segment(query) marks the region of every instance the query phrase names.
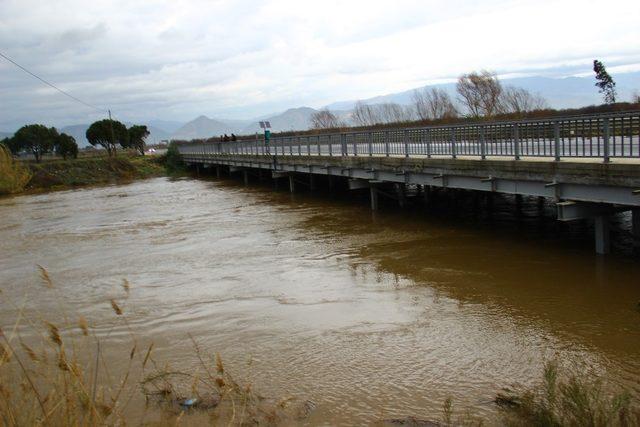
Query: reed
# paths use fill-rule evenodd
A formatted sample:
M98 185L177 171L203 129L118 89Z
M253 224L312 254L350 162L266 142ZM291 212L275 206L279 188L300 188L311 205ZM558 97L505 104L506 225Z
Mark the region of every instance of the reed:
M22 191L29 182L31 178L31 174L28 168L13 159L13 157L8 149L5 145L0 144L0 194L10 194Z
M10 331L0 329L0 426L15 426L45 425L50 426L86 426L135 424L161 426L166 425L211 423L229 425L290 423L301 419L294 399L271 399L257 393L250 383L241 383L232 376L219 353L204 351L192 336L193 351L198 363L186 370L173 368L170 363L160 363L154 356L154 343L150 343L140 351L138 341L127 320L127 306L115 301L122 298L105 298L105 306L112 308L114 325L119 324L130 332L130 346L123 350L108 359L110 329L98 336L95 325L84 317L71 314L63 302L66 298L45 267L37 266L42 286L41 292L51 293L64 313L57 317L65 319L59 323L38 318L34 319L20 316ZM122 280L123 300L130 295L132 284L126 280ZM111 372L114 364L126 367L116 376ZM28 329L29 340L22 339Z
M575 375L561 375L556 360L545 364L541 382L536 386L516 392L500 393L495 401L503 410L507 424L514 426L572 426L613 427L640 426L640 411L629 393L625 391L610 392L601 379L582 378Z

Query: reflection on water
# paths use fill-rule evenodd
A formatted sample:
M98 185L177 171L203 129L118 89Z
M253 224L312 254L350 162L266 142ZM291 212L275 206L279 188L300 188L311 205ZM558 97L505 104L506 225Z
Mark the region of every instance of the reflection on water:
M456 409L493 418L497 415L489 401L500 387L537 381L544 361L558 357L566 366L583 372L606 373L613 382L640 393L640 266L634 256L595 257L587 224L563 224L537 219L538 210L551 209L532 200L523 200L522 215L513 215L514 201L496 197L492 216L478 208L487 202L462 193L453 199L441 195L435 212L416 207L403 210L385 208L373 215L364 201L344 196L298 194L293 196L262 186L245 187L233 181L171 180L160 178L127 185L0 199L0 290L0 326L12 325L19 306L53 320L59 315L49 295L40 291L35 263L47 267L68 303L97 326L98 334L111 330L110 341L114 347L127 341L127 331L115 324L108 299L121 296L120 281L126 276L133 286L130 298L124 304L131 325L143 342L154 341L159 357L186 366L197 364L187 334L191 334L208 350L221 352L231 369L249 378L263 394L311 399L318 405L309 422L356 424L384 417L412 415L437 419L445 399L451 395ZM618 220L623 226L629 219L621 215Z

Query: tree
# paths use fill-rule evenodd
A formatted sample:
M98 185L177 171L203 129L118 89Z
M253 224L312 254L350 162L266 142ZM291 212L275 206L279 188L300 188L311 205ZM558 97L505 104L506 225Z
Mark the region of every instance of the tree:
M323 109L313 113L311 117L311 124L314 129L333 129L341 127L345 124L333 113L327 109Z
M508 86L503 91L501 96L500 109L502 113L509 113L522 114L533 111L548 108L547 101L542 97L538 95L535 95L524 89L510 86Z
M640 104L640 91L635 91L632 96L632 103Z
M420 120L433 120L449 118L454 118L458 116L458 112L449 95L445 90L437 88L425 88L422 90L415 90L412 96L416 114Z
M86 131L86 138L92 146L100 145L106 149L110 157L116 154L116 145L122 146L123 148L128 146L129 136L126 126L119 121L104 119L93 123Z
M55 144L55 151L57 155L62 156L66 160L68 157L77 158L78 154L78 145L73 137L65 133L61 133L56 139Z
M593 65L593 70L596 74L595 78L597 80L595 84L599 89L599 93L603 94L604 102L607 104L612 104L616 102L616 96L617 96L615 88L616 85L613 79L608 73L603 63L597 60L594 60Z
M484 70L478 72L474 72L460 76L457 83L456 88L460 98L460 101L468 110L469 115L475 118L482 117L491 117L498 113L500 108L500 100L502 92L502 87L495 73Z
M129 138L128 147L133 148L139 151L141 155L144 155L145 145L145 140L149 135L150 133L145 125L132 125L128 130Z
M372 107L378 110L378 114L382 123L399 123L411 121L414 117L414 113L412 107L404 107L396 103L384 103L372 106Z
M355 105L351 115L354 123L358 126L371 126L377 124L382 123L379 113L374 107L366 104L361 101L357 101Z
M17 131L14 136L10 145L12 152L26 151L31 152L34 156L37 162L40 162L42 155L50 152L54 147L55 142L58 137L58 132L54 127L50 128L40 124L32 124L24 126Z

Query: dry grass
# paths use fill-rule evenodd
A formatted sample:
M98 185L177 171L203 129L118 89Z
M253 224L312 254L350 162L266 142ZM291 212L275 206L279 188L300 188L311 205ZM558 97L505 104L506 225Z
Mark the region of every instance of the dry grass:
M549 362L545 367L541 383L536 387L518 392L510 392L498 394L495 402L504 410L507 424L517 426L584 426L588 427L631 426L640 426L640 412L630 394L624 391L613 393L607 391L601 379L583 379L573 375L565 377L561 376L556 362Z
M68 310L56 317L66 319L59 324L41 319L23 318L23 310L13 305L21 313L10 330L0 331L0 426L29 426L34 425L71 426L118 425L131 423L149 425L201 424L208 423L217 425L276 424L298 420L301 412L290 398L278 400L266 398L255 391L251 383L241 384L232 377L218 353L206 353L190 336L197 365L186 370L175 369L168 363L161 364L155 359L153 341L140 350L138 339L127 322L126 305L105 297L105 305L110 305L114 313L113 322L129 331L130 345L120 352L119 360L114 360L113 351L106 357L111 331L101 332L102 340L96 333L96 326L82 316L74 316ZM58 303L58 310L63 310L63 298L46 268L38 266L43 292L53 293ZM133 285L124 279L122 300L127 299ZM126 367L118 376L111 372L115 364ZM29 335L30 344L21 335Z
M22 191L31 178L31 174L28 168L14 160L9 150L2 144L0 144L0 194L9 194Z

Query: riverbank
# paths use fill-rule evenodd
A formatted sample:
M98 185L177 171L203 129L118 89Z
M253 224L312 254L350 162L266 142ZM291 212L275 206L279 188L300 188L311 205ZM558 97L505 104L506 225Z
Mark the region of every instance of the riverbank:
M162 157L140 156L129 156L123 155L113 158L104 157L92 158L83 158L67 160L56 160L39 163L28 163L32 176L24 190L30 191L66 189L76 187L125 181L166 175Z

